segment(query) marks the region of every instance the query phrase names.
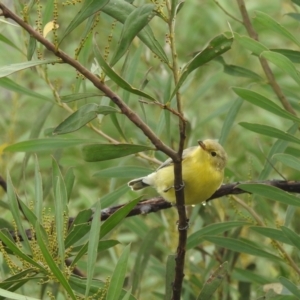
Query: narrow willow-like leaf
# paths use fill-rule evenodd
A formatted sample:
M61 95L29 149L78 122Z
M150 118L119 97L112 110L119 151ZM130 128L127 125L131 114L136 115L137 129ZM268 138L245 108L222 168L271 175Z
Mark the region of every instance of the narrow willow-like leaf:
M59 283L63 286L71 299L76 300L76 297L73 291L64 275L59 268L56 262L55 262L48 249L48 247L44 242L42 236L41 229L40 231L40 226L37 222L35 230L36 232L37 242L40 248L42 254L44 258L47 263L47 267L49 267L53 274L56 278Z
M233 228L243 226L249 225L249 223L245 222L234 221L230 222L224 222L213 224L208 225L195 232L188 237L187 242L187 247L186 245L187 250L188 250L197 246L206 234L207 235L220 234Z
M71 231L69 232L64 242L65 242L65 248L69 248L71 246L75 247L74 246L75 242L76 243L84 237L85 237L88 232L90 231L91 227L92 226L88 223L83 223L81 224L73 225Z
M67 171L66 176L65 174L64 180L66 188L67 194L67 199L69 202L70 197L74 184L75 180L75 176L74 173L73 168L69 168Z
M300 140L289 134L273 127L272 127L265 125L256 124L250 123L242 122L238 124L251 131L264 135L275 138L284 140L286 141L295 143L300 144Z
M299 6L300 6L300 0L291 0L292 2Z
M49 97L45 96L41 94L26 88L20 85L14 81L8 78L4 77L5 78L0 78L0 86L6 89L13 91L17 93L26 95L32 97L42 100L51 101L53 104L53 100Z
M261 53L261 56L265 58L269 61L276 65L276 66L289 75L294 79L296 83L300 85L300 78L298 70L297 70L292 62L285 56L279 53L278 53L271 51L265 51Z
M35 189L34 208L34 212L39 222L42 223L42 219L43 203L43 194L42 179L39 167L38 160L37 156L35 154Z
M254 231L262 235L271 239L279 241L279 242L287 244L292 245L291 241L285 236L283 235L281 230L273 228L268 227L254 226L250 226L249 228Z
M90 144L92 145L87 145L82 148L82 152L84 160L90 162L102 161L123 157L132 154L144 151L151 150L155 150L152 148L147 146L130 144L118 144L114 145L110 144Z
M12 41L0 33L0 41L12 47L17 50L23 54L24 54L22 50L15 45Z
M300 198L299 198L284 191L276 187L271 186L263 184L241 184L237 186L245 191L258 195L262 196L274 201L277 201L284 204L296 206L300 207Z
M234 101L229 110L223 123L219 140L220 145L224 145L229 134L233 125L237 115L243 103L243 100L239 98Z
M300 42L298 41L294 35L293 35L286 29L270 16L264 12L256 11L255 21L256 20L257 21L266 28L267 28L285 37L296 44L296 45L300 46Z
M23 300L39 300L36 298L26 296L16 293L0 288L0 296L5 297L5 299Z
M219 35L209 42L209 45L202 51L197 54L184 68L180 77L179 81L174 90L171 96L169 101L171 100L187 78L190 73L201 66L226 52L230 49L233 41L233 38L227 38L224 34L220 34L222 35Z
M204 236L204 239L220 247L223 247L230 250L240 253L246 253L255 256L267 258L273 261L281 261L281 258L278 257L261 249L247 243L240 240L226 237L210 236Z
M139 288L139 284L141 283L143 275L147 265L154 246L156 241L159 236L160 232L160 228L155 228L151 230L150 230L144 238L141 244L135 260L135 264L133 269L132 286L132 293L135 294Z
M171 299L173 290L172 289L172 283L174 282L175 274L175 263L176 255L172 254L170 255L168 255L167 259L166 268L165 293L165 295L164 300L168 300Z
M123 27L119 42L113 57L111 60L110 65L113 66L125 53L128 49L131 43L134 38L150 21L155 15L154 8L155 10L155 4L144 4L139 6L130 13L126 19Z
M275 154L284 152L288 145L288 142L286 141L281 140L277 140L273 145L270 150L268 154L268 156L263 169L260 174L258 178L258 180L262 180L267 179L270 173L273 168L272 164L276 163L275 162L275 158L274 160L273 155ZM292 135L296 133L298 130L298 124L294 123L287 131L287 133ZM269 162L270 160L271 164Z
M101 203L102 202L98 201L96 207L91 226L90 234L89 235L89 242L87 256L87 281L85 293L85 297L87 297L89 293L94 273L97 257L97 247L99 240L100 231L101 225Z
M64 38L90 16L103 8L109 1L110 0L86 0L83 4L81 9L73 19L65 30L63 35L59 42L60 43L62 42Z
M289 14L285 14L288 16L299 22L300 20L300 14L298 13L287 13Z
M124 165L120 166L104 169L93 174L94 177L103 178L136 178L145 176L149 174L152 170L148 168L141 167L135 166L129 166Z
M251 103L252 104L264 109L274 114L279 116L296 122L300 122L300 119L280 107L272 101L264 96L251 90L242 88L234 87L233 90L238 96Z
M101 9L106 14L117 20L122 23L125 23L127 17L136 7L126 1L120 0L115 0L110 2ZM156 39L149 25L145 25L147 26L139 32L138 35L139 39L155 54L163 61L168 64L169 62L168 58L164 51L162 47Z
M29 62L32 58L34 54L36 47L36 39L31 36L30 35L29 42L27 48L27 59Z
M300 236L292 230L285 226L281 226L281 229L283 233L297 249L300 250Z
M104 71L107 76L116 83L122 88L132 93L140 96L150 100L155 101L155 99L149 95L133 87L120 76L109 66L102 56L100 50L97 45L95 40L94 43L94 53L97 60L99 64Z
M89 144L93 141L86 139L69 139L53 138L49 138L47 139L35 139L21 142L8 146L4 149L4 151L13 152L32 152L47 151L51 151L57 149L69 147L82 145L85 144Z
M224 64L224 73L225 73L232 76L239 77L243 77L255 80L256 81L261 81L262 79L263 78L256 73L250 70L240 66Z
M130 245L127 245L124 249L119 259L110 281L106 296L106 300L112 300L119 299L120 295L121 295L122 289L124 282L126 273L127 265L128 260L130 252Z
M62 102L67 103L71 102L88 98L95 97L99 97L103 96L103 94L91 93L76 93L74 94L73 94L62 96L60 98Z
M116 202L127 192L128 192L128 186L129 185L125 184L110 192L102 197L101 198L101 205L102 209L106 208L112 205Z
M252 52L256 55L258 56L264 51L268 51L269 49L265 46L259 42L247 36L242 36L236 33L234 33L234 36L235 38L239 43L242 47Z
M0 78L5 77L19 71L36 66L46 64L50 64L59 63L59 61L56 57L56 59L52 59L42 60L32 61L21 63L14 64L8 65L4 67L0 68Z
M72 114L54 129L53 134L64 134L72 132L78 130L97 117L98 114L102 114L105 115L113 113L117 113L120 111L110 106L100 106L94 103L90 103L82 106L76 111Z
M273 156L274 159L281 162L282 163L287 166L297 170L300 171L300 160L297 158L291 155L282 153L278 153Z
M299 299L300 297L300 290L296 285L286 278L281 276L279 278L280 283L286 288L294 295Z
M225 262L221 265L220 265L218 269L214 271L212 275L210 277L205 283L200 293L197 298L197 300L211 300L213 295L221 284L224 279L224 278L228 273L228 262Z
M285 56L291 61L294 63L300 63L300 51L298 51L287 49L270 49L271 51L279 53Z

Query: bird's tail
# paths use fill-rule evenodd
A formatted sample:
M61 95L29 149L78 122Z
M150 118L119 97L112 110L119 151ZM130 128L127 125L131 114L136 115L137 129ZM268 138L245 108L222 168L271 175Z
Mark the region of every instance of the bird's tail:
M142 178L139 178L132 180L128 182L128 186L133 190L139 190L144 188L150 185L147 184L143 181L144 177L140 177Z

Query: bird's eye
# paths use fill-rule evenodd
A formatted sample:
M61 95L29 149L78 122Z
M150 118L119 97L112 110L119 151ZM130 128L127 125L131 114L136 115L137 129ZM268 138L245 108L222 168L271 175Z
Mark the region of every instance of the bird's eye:
M215 157L217 154L215 151L212 151L211 154L211 156Z

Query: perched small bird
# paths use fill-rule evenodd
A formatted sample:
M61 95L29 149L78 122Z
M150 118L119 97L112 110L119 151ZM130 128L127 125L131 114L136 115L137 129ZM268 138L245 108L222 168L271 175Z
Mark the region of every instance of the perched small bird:
M202 141L198 141L199 146L191 147L184 150L182 157L182 175L184 184L185 202L186 205L193 205L198 204L206 200L219 188L223 181L225 167L227 159L227 154L221 145L216 141L209 139ZM175 203L176 201L174 187L174 174L173 161L169 158L154 172L144 177L135 179L128 182L129 187L133 190L139 190L149 186L154 187L161 196L167 201Z

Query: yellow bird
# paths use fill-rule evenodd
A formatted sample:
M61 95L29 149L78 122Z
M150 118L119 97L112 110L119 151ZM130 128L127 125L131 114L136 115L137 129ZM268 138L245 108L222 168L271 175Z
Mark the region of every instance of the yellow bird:
M198 141L199 146L191 147L184 150L182 157L182 175L184 184L185 204L188 205L193 205L198 204L208 199L221 185L223 181L225 167L227 159L227 154L221 145L216 141L209 139L202 141ZM176 201L174 187L174 174L173 161L169 158L154 172L144 177L135 179L128 182L129 187L133 190L139 190L149 186L154 187L161 196L167 201L175 203Z

